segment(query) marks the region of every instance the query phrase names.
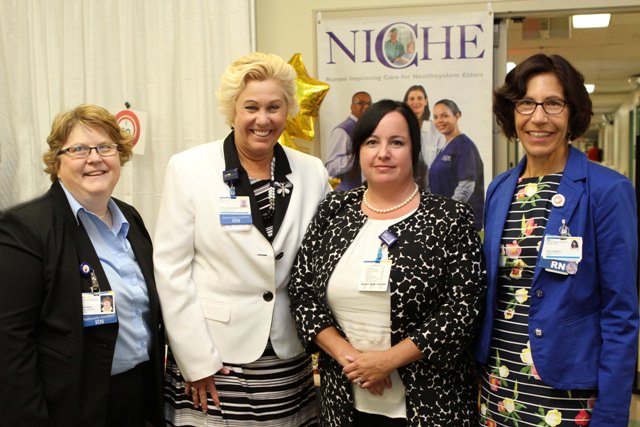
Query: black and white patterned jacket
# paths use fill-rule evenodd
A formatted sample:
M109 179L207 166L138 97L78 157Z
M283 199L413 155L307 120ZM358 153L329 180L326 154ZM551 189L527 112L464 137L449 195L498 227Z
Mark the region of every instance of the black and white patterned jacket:
M408 426L471 426L476 412L476 384L468 349L474 335L485 289L485 274L480 242L474 227L472 210L468 205L422 191L418 211L389 228L399 239L388 252L393 264L390 279L392 345L409 337L425 357L398 369L406 390ZM327 304L327 283L336 265L367 219L360 209L364 186L347 192L333 192L326 196L308 229L293 267L289 289L292 312L295 318L299 338L308 352L320 351L312 340L323 328L334 326L342 333ZM321 350L320 357L322 423L326 426L350 426L353 421L352 386L337 362Z

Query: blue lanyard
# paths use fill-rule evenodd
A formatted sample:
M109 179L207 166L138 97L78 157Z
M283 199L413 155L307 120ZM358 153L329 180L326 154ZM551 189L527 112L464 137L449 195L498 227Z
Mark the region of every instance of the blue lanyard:
M234 200L236 197L235 182L239 180L239 173L237 168L223 170L222 174L224 182L229 186L230 196Z
M378 250L375 262L380 263L382 259L383 249L384 245L389 249L397 242L398 238L388 229L384 230L379 236L381 243Z
M383 251L383 246L385 246L383 242L379 247L377 253L377 255L375 261L376 263L380 263L382 259Z

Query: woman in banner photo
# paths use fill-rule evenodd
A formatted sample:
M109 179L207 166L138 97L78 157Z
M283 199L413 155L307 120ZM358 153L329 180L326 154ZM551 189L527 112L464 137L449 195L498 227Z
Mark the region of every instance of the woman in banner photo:
M276 55L253 53L234 61L223 74L217 94L221 111L232 130L225 139L198 146L173 156L168 166L155 239L156 273L171 352L168 356L166 393L168 397L167 420L171 425L203 426L207 425L246 426L258 425L309 426L317 424L317 406L310 358L297 339L286 288L292 264L306 229L323 197L330 190L327 171L319 159L280 145L277 141L285 128L287 114L293 116L297 111L295 69Z
M111 197L123 164L132 157L132 136L121 129L109 111L94 105L82 105L56 116L47 139L48 149L42 157L53 184L43 196L8 210L0 215L0 364L0 427L75 426L126 427L163 426L163 389L164 333L153 273L151 239L138 212L131 206ZM102 312L101 301L110 301L110 308Z
M473 209L475 216L475 228L479 232L482 228L484 201L484 166L477 147L469 137L460 131L458 124L462 114L456 103L448 99L444 99L437 102L434 106L434 122L437 129L444 137L446 141L444 146L437 155L429 170L429 180L430 190L435 194L439 194L459 201L468 203Z
M437 155L445 145L445 138L436 128L432 120L430 120L431 112L429 108L427 93L423 86L419 85L413 85L406 92L403 100L412 110L416 116L420 124L421 136L421 148L422 156L427 167L430 168Z
M476 359L483 364L480 400L481 425L517 425L627 427L637 350L638 328L636 201L633 187L626 177L593 162L569 143L589 128L593 108L582 76L565 58L538 54L525 60L507 74L504 84L494 93L494 112L505 135L522 143L526 155L517 166L497 177L490 185L487 194L484 249L488 268L487 307L475 352Z
M416 54L415 45L415 41L409 40L406 45L404 54L393 61L393 65L405 65L409 63L414 60Z
M471 426L476 415L477 387L469 349L481 306L485 283L479 238L473 227L473 213L468 205L419 189L420 129L415 115L405 103L384 100L373 104L361 118L354 132L354 158L366 178L366 185L349 191L330 193L322 203L305 236L293 268L289 291L298 334L310 354L320 349L321 419L324 426Z

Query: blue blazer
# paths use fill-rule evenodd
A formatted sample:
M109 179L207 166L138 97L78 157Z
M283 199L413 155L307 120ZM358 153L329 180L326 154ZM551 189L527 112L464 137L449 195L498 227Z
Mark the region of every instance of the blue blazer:
M627 427L638 343L638 301L636 276L637 262L637 216L635 192L629 180L615 171L589 161L583 153L570 146L569 156L557 192L565 197L564 205L551 208L545 234L557 235L564 218L572 236L583 237L583 257L575 275L554 274L536 265L530 294L529 339L536 368L544 384L560 389L599 388L599 395L592 413L590 427ZM474 350L476 360L485 364L489 355L492 330L496 307L498 267L501 236L518 179L527 164L525 157L515 168L500 175L489 186L486 199L484 249L487 267L487 307Z

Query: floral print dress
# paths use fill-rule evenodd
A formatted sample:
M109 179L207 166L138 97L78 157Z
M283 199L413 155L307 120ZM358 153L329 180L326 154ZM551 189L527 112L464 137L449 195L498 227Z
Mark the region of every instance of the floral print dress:
M554 174L546 176L520 179L516 188L502 235L501 256L499 267L497 312L493 329L490 356L487 364L482 370L482 378L479 396L480 416L480 426L535 426L544 427L589 425L590 415L597 396L597 389L558 390L545 385L536 370L528 339L529 294L539 250L551 207L551 198L556 193L562 174Z

